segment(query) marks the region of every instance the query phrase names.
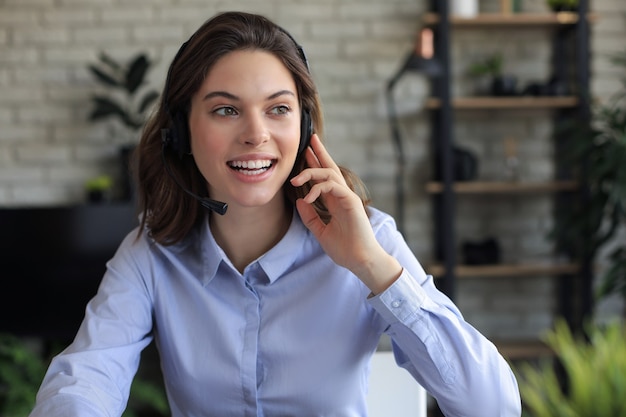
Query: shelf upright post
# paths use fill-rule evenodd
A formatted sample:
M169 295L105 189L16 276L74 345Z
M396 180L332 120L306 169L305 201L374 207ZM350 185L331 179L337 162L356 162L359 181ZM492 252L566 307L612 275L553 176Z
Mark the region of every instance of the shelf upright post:
M453 189L453 139L452 135L453 117L451 102L451 77L449 4L449 0L431 0L431 10L439 14L440 19L434 30L435 55L442 68L441 76L433 80L433 92L439 99L441 104L439 108L432 113L434 127L431 133L433 149L438 162L443 188L442 193L436 197L435 213L436 241L436 249L437 255L443 263L445 273L441 282L441 290L453 300L455 296L455 280L456 254L455 231L455 197Z
M553 61L555 71L559 77L564 79L569 75L575 89L574 93L577 97L578 101L576 108L564 111L561 115L561 120L574 120L584 125L591 125L590 69L589 18L589 0L579 0L578 7L578 19L573 26L566 26L557 33L554 47L555 55ZM580 267L575 275L565 275L559 276L559 291L560 313L567 321L571 327L577 331L582 329L584 319L592 313L593 304L592 260L588 254L588 250L583 247L587 244L582 235L580 244L571 242L577 247L559 248L575 258ZM588 190L583 186L577 193L573 194L558 195L557 204L557 217L559 208L567 207L574 203L572 199L579 199L583 205L588 197ZM555 134L555 155L566 154L570 145L570 135L566 132ZM557 161L557 171L558 179L565 179L571 178L572 167ZM570 64L574 67L575 71L572 78L568 71ZM583 176L586 169L583 162L581 169ZM571 52L568 56L567 51Z
M579 103L577 108L579 121L580 119L586 124L591 124L592 117L591 110L590 83L590 62L591 58L590 49L590 25L588 17L589 13L589 0L579 0L578 5L578 20L576 26L576 71ZM584 256L581 260L580 283L580 313L577 318L577 325L582 326L582 322L592 313L593 305L592 259L588 256ZM588 198L587 190L583 189L581 198L585 199Z
M577 63L571 54L576 52L574 48L572 36L576 36L576 27L572 25L558 25L553 36L552 55L552 76L577 90L578 82L572 79L571 68L577 68ZM572 178L572 167L560 155L567 154L570 144L570 138L566 131L558 127L565 125L575 118L576 108L562 109L555 112L554 121L553 145L554 149L555 180L566 180ZM576 278L576 274L560 274L555 277L557 284L558 305L557 314L566 319L568 323L573 324L574 313L577 296L577 291L572 284ZM560 212L572 206L577 196L568 192L555 193L553 200L554 204L553 215L556 220ZM575 250L571 247L569 242L555 247L557 253L576 258ZM576 90L571 94L579 94Z

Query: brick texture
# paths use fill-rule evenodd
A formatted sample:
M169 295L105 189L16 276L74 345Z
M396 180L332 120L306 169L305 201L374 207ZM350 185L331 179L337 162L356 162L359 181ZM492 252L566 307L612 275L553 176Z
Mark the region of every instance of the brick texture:
M85 199L83 184L88 178L103 173L119 176L116 154L117 141L109 135L116 127L86 121L90 95L98 89L85 68L102 50L123 61L143 50L156 62L150 74L151 86L161 89L168 65L179 46L205 19L228 6L225 2L198 0L4 0L0 6L0 206L81 204ZM337 161L353 169L365 179L376 207L394 213L394 159L383 95L385 84L410 50L426 2L414 0L318 0L306 3L294 0L237 1L238 9L264 13L290 31L306 50L325 107L326 141ZM549 116L532 110L510 120L497 113L476 113L458 117L455 132L458 143L480 156L479 175L485 179L497 179L503 175L504 137L517 138L521 160L520 175L526 179L546 179L552 175ZM536 278L525 284L521 280L470 280L459 285L459 303L470 320L488 335L496 337L539 334L549 323L554 304L551 280ZM504 259L511 259L522 251L527 258L549 256L550 248L542 231L550 226L551 207L544 198L502 198L495 204L469 199L458 206L458 239L476 239L498 234L502 238ZM402 113L402 130L406 138L406 236L417 256L426 264L432 257L433 226L430 200L421 186L430 176L428 116L419 110L427 87L420 81L403 80L403 91L397 92ZM518 74L521 84L548 78L551 52L546 31L516 28L514 36L493 37L489 32L469 31L453 35L454 94L472 94L477 83L465 72L471 62L495 51L503 51L507 69ZM624 18L626 3L622 0L592 0L592 8L600 18L592 28L592 93L602 99L615 90L618 77L605 59L608 53L621 50L626 33ZM523 11L546 11L544 0L524 0ZM497 11L499 0L483 0L481 11Z

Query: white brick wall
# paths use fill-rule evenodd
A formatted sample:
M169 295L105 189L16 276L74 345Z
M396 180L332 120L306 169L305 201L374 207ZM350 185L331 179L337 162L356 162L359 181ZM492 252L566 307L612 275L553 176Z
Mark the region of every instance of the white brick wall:
M161 89L167 67L181 43L208 17L230 7L266 14L290 31L305 48L325 106L327 142L337 161L357 171L367 181L376 207L394 213L394 158L382 95L387 79L394 73L410 49L419 23L418 17L429 2L414 0L316 0L309 2L278 0L230 2L197 0L5 0L0 3L0 206L47 205L71 204L84 202L83 181L103 172L118 176L114 141L109 138L111 127L86 123L90 95L97 88L86 69L102 50L123 61L143 50L157 63L149 75L153 86ZM493 179L501 175L502 138L514 135L519 141L523 175L528 179L545 179L552 174L549 119L539 111L519 115L512 121L497 114L477 112L458 116L455 133L459 143L480 155L480 176ZM467 316L489 335L504 336L513 330L532 335L545 327L553 304L550 281L535 279L529 284L518 280L470 280L459 284L459 301ZM430 176L428 116L416 113L425 85L419 81L403 80L401 107L405 109L401 127L406 137L407 175L406 237L419 258L426 264L432 253L432 218L430 201L421 186ZM506 259L523 249L530 256L541 256L549 251L540 232L549 226L550 207L540 201L517 197L499 202L500 208L485 209L481 201L464 201L459 205L458 238L500 234ZM550 47L546 32L518 29L516 36L497 39L479 31L464 31L462 36L453 34L454 94L470 93L475 86L464 72L471 61L503 48L508 69L517 72L522 84L531 80L542 80L547 76ZM592 0L592 8L601 18L593 27L593 92L602 98L613 91L618 78L606 60L607 53L624 48L626 3L622 0ZM545 11L544 0L523 0L524 11ZM481 0L481 11L497 11L499 0ZM531 300L536 316L526 314ZM507 293L515 294L515 299L504 298Z

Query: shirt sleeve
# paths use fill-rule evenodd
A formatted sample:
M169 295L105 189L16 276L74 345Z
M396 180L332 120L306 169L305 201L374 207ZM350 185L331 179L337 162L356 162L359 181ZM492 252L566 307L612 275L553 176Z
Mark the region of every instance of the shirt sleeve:
M152 324L149 296L130 253L118 250L118 254L107 265L107 269L96 295L87 305L85 317L73 342L62 352L52 359L37 395L37 402L29 417L79 416L84 417L108 417L122 414L127 404L131 383L138 368L141 352L152 340L151 328ZM122 247L131 243L128 238Z
M436 400L443 413L448 416L504 417L521 416L521 401L517 382L510 366L498 351L494 344L466 321L454 303L434 286L433 277L425 274L399 233L395 236L396 244L390 244L389 234L382 236L383 245L398 258L404 269L399 279L385 291L367 300L383 318L388 325L386 333L391 337L396 362L410 373Z

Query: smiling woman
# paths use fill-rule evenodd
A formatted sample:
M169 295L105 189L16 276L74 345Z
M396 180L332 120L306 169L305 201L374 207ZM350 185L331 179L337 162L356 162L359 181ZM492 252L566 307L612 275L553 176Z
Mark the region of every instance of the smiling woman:
M146 126L136 156L142 224L125 238L108 265L96 296L89 301L84 319L72 344L52 361L41 387L32 417L121 415L144 348L155 340L173 417L238 415L297 416L367 416L368 383L372 358L384 333L392 339L394 361L436 399L446 415L481 416L519 416L521 405L515 376L493 344L464 320L456 305L435 287L433 277L426 274L389 215L369 205L361 180L349 171L337 165L322 143L321 105L302 49L286 31L262 16L231 11L207 20L181 49L171 64L160 106ZM228 210L212 211L220 199L228 204Z
M208 183L208 194L213 198L229 203L229 216L245 217L246 209L263 210L280 213L286 211L281 190L293 168L300 140L300 109L295 82L289 71L275 55L264 51L245 50L233 52L221 58L215 63L197 92L192 96L189 117L189 128L192 154L199 171ZM282 214L281 218L288 220L289 216Z

